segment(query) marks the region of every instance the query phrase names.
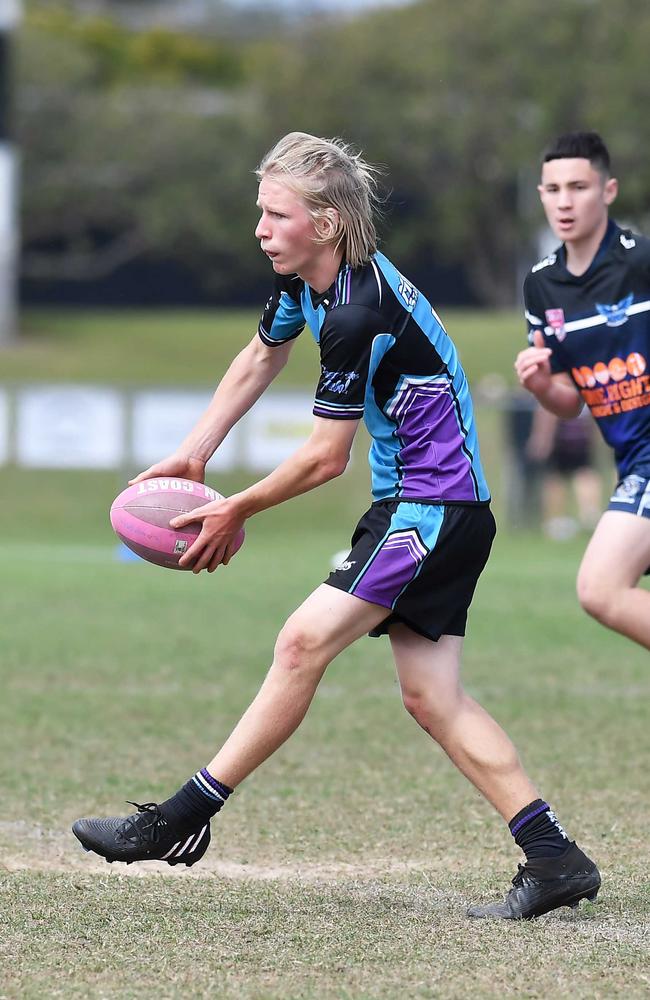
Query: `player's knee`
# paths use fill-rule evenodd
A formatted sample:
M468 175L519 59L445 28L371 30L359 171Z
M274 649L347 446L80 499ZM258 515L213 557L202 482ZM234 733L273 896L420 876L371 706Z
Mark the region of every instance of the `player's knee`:
M405 709L419 724L419 717L422 713L422 698L420 692L414 691L408 691L402 690L402 701Z
M453 706L448 704L448 699L435 697L434 693L430 690L418 688L402 688L402 699L405 710L412 716L419 726L427 732L432 738L437 739L437 735L453 713Z
M274 665L290 672L303 671L321 665L322 657L322 638L311 626L306 626L291 617L281 630L276 641L274 653Z
M579 602L584 611L597 620L606 624L611 617L614 600L614 593L601 582L584 575L579 575L577 583L577 594Z

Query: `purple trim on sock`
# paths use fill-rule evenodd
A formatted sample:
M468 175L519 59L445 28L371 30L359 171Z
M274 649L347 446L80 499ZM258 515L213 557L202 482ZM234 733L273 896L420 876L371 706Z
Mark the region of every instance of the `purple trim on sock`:
M550 806L546 803L544 803L532 812L521 819L511 830L513 838L519 830L519 829L532 819L544 812L549 810Z
M201 768L200 773L210 786L218 792L225 801L233 790L213 777L206 768Z
M219 807L224 804L225 800L223 796L215 790L206 781L198 771L193 777L191 781L198 789L203 796L218 804Z

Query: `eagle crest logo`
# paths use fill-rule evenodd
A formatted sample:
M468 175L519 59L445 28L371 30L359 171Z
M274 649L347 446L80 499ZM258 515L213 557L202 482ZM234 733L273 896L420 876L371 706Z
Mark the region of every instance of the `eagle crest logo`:
M612 327L622 326L628 319L628 311L633 302L634 294L631 293L617 303L612 305L600 304L596 303L596 307L599 314L606 318L607 326Z

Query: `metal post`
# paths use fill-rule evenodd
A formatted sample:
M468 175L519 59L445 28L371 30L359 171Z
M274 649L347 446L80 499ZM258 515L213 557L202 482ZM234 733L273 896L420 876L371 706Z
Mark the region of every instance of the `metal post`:
M11 36L20 16L20 0L0 0L0 347L12 341L17 330L17 288L19 241L17 204L18 172L17 155L12 143L11 110Z

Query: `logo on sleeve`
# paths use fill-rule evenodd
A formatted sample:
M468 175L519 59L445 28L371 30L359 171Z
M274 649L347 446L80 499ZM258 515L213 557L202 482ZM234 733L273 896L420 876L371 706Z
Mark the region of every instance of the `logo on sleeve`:
M628 311L633 302L634 294L631 293L614 305L596 304L597 312L605 318L608 327L617 327L622 325L628 321Z
M535 273L542 269L546 267L551 266L556 263L557 255L553 253L544 258L533 266L530 273Z
M321 388L337 394L343 394L347 392L351 384L360 378L360 375L354 371L350 372L343 372L331 371L321 366L322 375L321 380Z
M408 309L413 311L419 295L418 291L407 279L400 275L400 280L398 286L398 291Z
M544 329L548 336L555 335L559 341L564 340L566 335L565 326L565 317L563 308L554 308L545 311L545 315L548 326Z

